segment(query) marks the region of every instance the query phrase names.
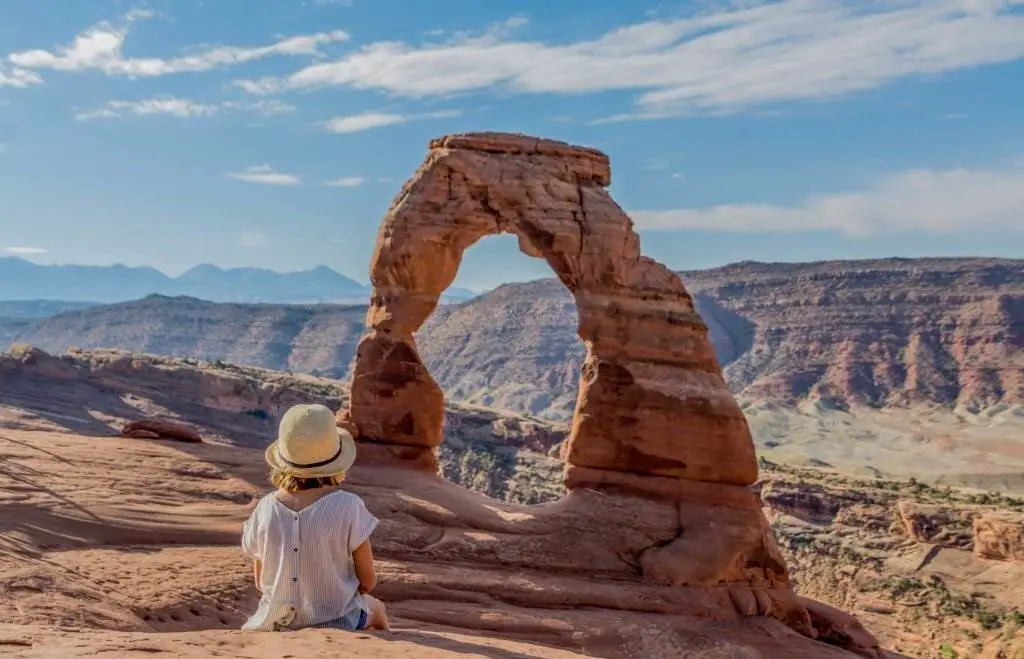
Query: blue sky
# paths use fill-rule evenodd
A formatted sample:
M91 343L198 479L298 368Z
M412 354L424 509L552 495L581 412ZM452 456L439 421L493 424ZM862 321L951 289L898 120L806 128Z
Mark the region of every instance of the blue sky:
M634 217L646 253L676 268L697 268L746 259L787 261L903 255L1024 255L1024 0L727 1L517 0L174 0L83 2L76 0L4 0L0 10L0 253L48 263L153 265L173 275L202 262L296 270L325 264L364 282L378 222L404 179L416 169L432 136L467 130L519 131L595 146L612 156L614 197ZM485 239L468 253L458 284L474 288L547 275L546 265L518 253L511 238Z

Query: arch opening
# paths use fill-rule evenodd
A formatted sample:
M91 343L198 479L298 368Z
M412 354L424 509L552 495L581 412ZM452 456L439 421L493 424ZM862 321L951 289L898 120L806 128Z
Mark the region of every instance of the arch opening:
M442 388L446 401L444 440L437 450L440 473L448 480L501 501L534 505L563 496L561 447L568 435L585 348L576 331L577 317L574 299L566 287L552 276L545 263L521 254L516 236L503 234L484 237L466 251L455 285L487 289L482 295L464 303L440 306L413 336L425 367Z

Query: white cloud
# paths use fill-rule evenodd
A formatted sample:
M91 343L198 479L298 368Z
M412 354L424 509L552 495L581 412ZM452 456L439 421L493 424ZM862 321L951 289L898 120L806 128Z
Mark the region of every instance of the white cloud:
M241 233L238 243L240 247L251 249L258 249L263 248L269 245L269 238L264 232L248 230Z
M352 133L405 122L406 118L400 114L367 112L355 115L334 118L326 122L326 127L329 131L337 133Z
M34 255L41 255L47 253L47 249L43 248L23 246L11 246L3 248L3 251L11 254L27 256Z
M349 188L362 186L367 182L366 178L359 176L351 176L349 177L342 177L325 183L326 186L333 187L342 187Z
M276 172L268 165L262 165L249 167L245 170L241 172L234 172L227 175L230 178L250 183L281 186L292 186L299 185L301 178L295 175Z
M248 103L228 102L222 105L229 108L251 111L266 117L275 116L290 113L296 110L296 106L274 99L262 99L257 101Z
M96 110L85 112L81 112L75 115L76 120L88 120L102 118L118 118L129 114L137 116L166 115L182 118L198 117L212 115L219 110L219 106L199 103L186 99L168 97L132 101L116 100L108 102L106 106Z
M462 115L460 110L449 110L429 113L407 115L391 113L367 112L359 114L339 117L334 118L325 122L325 126L328 131L341 134L353 133L391 125L399 124L422 119L431 119L452 118Z
M222 46L202 49L191 54L169 58L142 58L126 57L122 50L132 22L154 16L153 12L146 10L132 10L120 25L103 22L89 28L78 35L70 45L59 47L51 51L42 49L14 53L7 58L10 63L24 71L46 69L75 72L97 70L112 76L141 77L153 77L188 72L198 72L236 65L273 56L321 56L319 48L323 44L347 40L350 35L340 30L281 38L270 45L257 47Z
M1017 10L1024 0L896 0L856 3L843 0L784 0L758 3L730 3L723 8L676 20L657 20L621 27L592 40L558 44L512 39L505 34L518 20L478 37L452 39L442 44L387 41L368 44L336 61L315 63L286 77L238 82L252 94L336 86L380 90L412 98L501 87L521 93L582 93L612 90L637 91L636 110L620 118L652 117L701 112L729 112L756 105L800 99L823 99L879 87L895 80L1017 60L1024 57L1024 16Z
M895 232L923 232L947 234L975 231L1024 231L1024 166L988 169L916 170L893 175L862 191L810 197L796 207L764 204L730 204L701 209L683 209L659 211L631 211L630 215L640 230L704 230L728 232L755 232L831 231L853 236Z
M33 85L42 83L42 79L37 73L23 69L17 68L7 68L0 62L0 87L7 87L24 88Z
M139 116L166 115L181 118L203 117L212 115L224 110L250 111L267 117L295 111L294 106L275 99L265 99L249 102L237 102L229 101L216 104L210 104L174 97L159 97L135 101L114 100L107 103L104 107L94 110L76 113L75 118L80 121L108 118L121 118L128 115Z

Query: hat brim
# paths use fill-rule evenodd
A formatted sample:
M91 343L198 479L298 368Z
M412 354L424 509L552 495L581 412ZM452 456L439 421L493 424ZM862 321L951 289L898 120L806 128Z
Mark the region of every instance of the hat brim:
M335 476L349 470L356 460L357 450L355 442L347 432L340 431L338 434L341 445L341 453L328 464L309 468L298 468L283 460L279 452L279 439L272 442L265 451L265 458L268 465L273 469L300 478L311 478Z

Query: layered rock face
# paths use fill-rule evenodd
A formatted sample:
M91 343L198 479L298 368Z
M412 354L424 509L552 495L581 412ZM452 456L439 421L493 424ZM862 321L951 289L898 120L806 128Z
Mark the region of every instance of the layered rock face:
M463 518L423 551L446 559L578 575L637 578L658 587L648 594L658 611L673 601L679 613L692 615L701 607L710 618L772 616L811 637L816 633L807 610L793 595L788 576L751 485L758 474L748 423L727 388L705 326L677 275L642 254L631 222L604 189L610 179L608 159L596 151L523 136L480 134L453 136L434 141L425 162L396 199L381 226L370 273L374 288L367 320L368 332L359 345L347 409L338 418L361 440L362 462L432 468L429 457L442 440L443 394L419 358L414 337L456 275L464 250L484 236L505 231L517 235L524 253L544 258L574 296L579 310L578 334L588 348L570 437L564 451L569 497L548 507L505 518L500 525ZM876 648L858 641L852 644L871 654ZM816 627L832 625L817 611ZM439 489L430 500L437 502L449 496ZM415 529L415 520L406 520L404 528Z

